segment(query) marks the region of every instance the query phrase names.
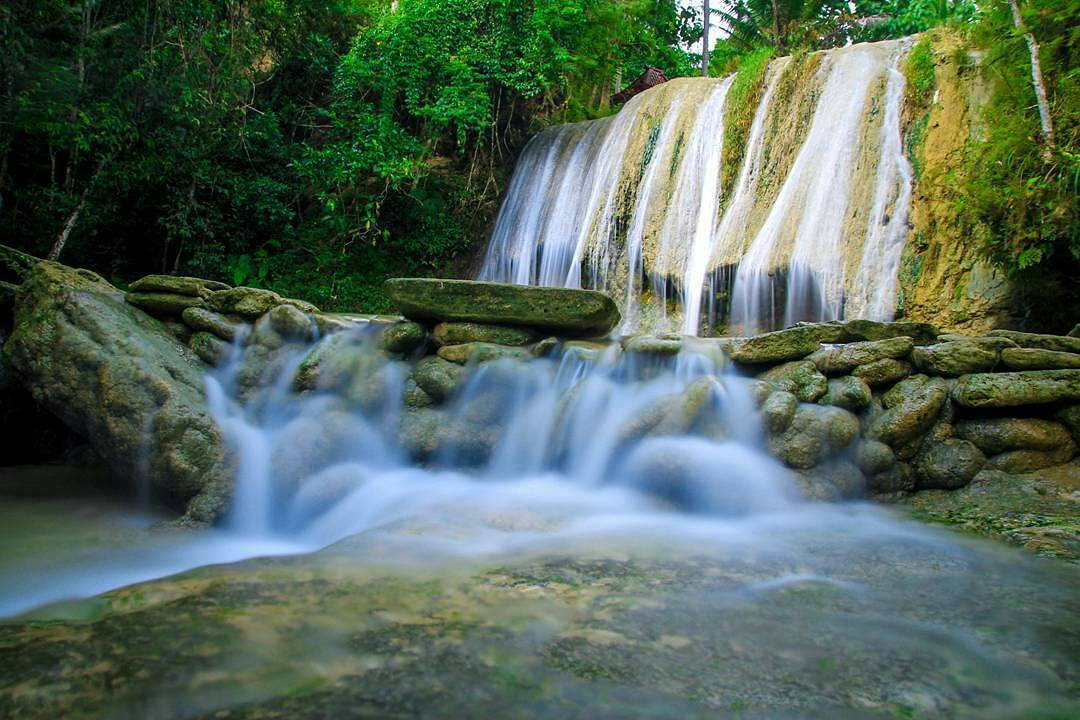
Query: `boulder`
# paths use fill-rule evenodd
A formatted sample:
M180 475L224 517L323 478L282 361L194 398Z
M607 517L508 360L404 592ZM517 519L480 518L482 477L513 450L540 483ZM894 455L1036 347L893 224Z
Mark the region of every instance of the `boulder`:
M940 331L931 324L911 321L883 322L861 319L849 321L843 325L844 340L876 341L899 337L908 337L912 339L915 345L924 345L936 343Z
M1075 447L1071 441L1068 445L1051 450L1017 450L1001 453L990 458L987 463L990 469L1011 473L1025 473L1069 462L1075 454Z
M1059 411L1056 415L1056 419L1064 425L1069 431L1076 442L1080 443L1080 405L1073 405Z
M818 400L819 404L835 406L854 412L859 412L870 404L872 393L868 384L862 379L852 376L829 379L826 391Z
M886 358L858 366L852 372L852 376L862 379L872 387L893 384L912 374L914 369L910 362L903 360Z
M673 356L681 352L683 346L682 339L678 337L660 337L653 335L639 335L628 339L623 344L623 350L644 355L661 356Z
M801 402L815 402L827 391L827 380L810 361L794 361L777 366L759 375L757 379L770 383L777 389L793 393Z
M180 342L187 344L194 332L184 323L174 320L169 320L161 319L164 325Z
M993 330L988 335L1007 338L1023 348L1035 348L1059 352L1080 353L1080 337L1051 335L1022 332L1007 330Z
M503 359L524 360L532 358L532 353L528 349L480 342L474 342L458 345L446 345L439 348L437 352L438 357L459 364L476 363L476 364Z
M807 358L816 365L820 371L828 375L847 373L858 366L884 359L898 359L907 357L915 345L910 337L897 337L878 341L867 341L836 345L825 345Z
M1032 418L987 418L960 421L954 425L954 432L956 436L971 442L985 453L994 454L1015 450L1051 450L1072 444L1073 440L1067 428L1060 423L1048 420Z
M857 436L859 428L858 419L850 413L839 408L804 405L797 408L788 428L779 434L770 436L768 442L769 449L778 458L790 467L804 469L815 466L825 458L849 445Z
M285 338L308 342L314 338L317 331L317 327L311 316L293 305L283 304L272 307L268 313L268 319L271 327L280 335Z
M914 491L916 486L916 472L908 462L896 462L891 468L868 477L868 489L877 496L894 496L900 493L908 493Z
M915 463L917 489L935 489L954 490L967 486L983 467L987 460L977 447L966 440L951 438L936 442L931 442L919 455Z
M395 354L408 355L418 350L426 344L428 336L426 329L416 322L404 321L391 326L385 329L379 339L379 345L384 351Z
M202 298L184 295L164 293L128 293L125 298L128 303L151 314L174 317L179 317L188 308L205 306Z
M870 425L868 432L870 438L886 443L895 448L913 442L933 425L948 397L948 384L942 379L917 375L900 382L886 394L886 408Z
M205 362L212 366L218 366L228 357L230 348L229 344L214 335L204 331L193 333L188 342L189 347Z
M1062 370L1046 370L1000 373L988 373L972 374L961 377L952 391L952 398L959 406L971 408L998 408L1061 402L1080 402L1080 369Z
M798 401L794 394L786 391L777 391L770 394L761 406L762 417L767 431L773 434L781 433L787 429L791 423L798 405Z
M862 440L856 444L854 454L854 462L868 477L889 471L896 463L896 458L891 448L883 443L873 440Z
M1013 370L1073 369L1080 368L1080 354L1033 348L1005 348L1001 354L1001 359L1004 365Z
M129 286L129 293L148 293L155 294L159 293L174 294L205 298L212 292L226 290L231 287L227 284L215 281L192 277L164 275L149 275L132 282Z
M817 350L820 344L837 342L843 338L843 326L834 324L808 324L798 325L782 330L762 334L743 340L735 345L731 353L732 360L746 364L774 363L804 358Z
M409 377L406 381L404 389L404 403L406 407L415 408L428 407L435 404L434 399L418 386L413 378Z
M374 375L386 362L386 358L369 344L363 342L363 337L359 332L335 334L324 339L312 348L299 364L292 378L292 388L299 392L316 390L325 391L339 391L347 387L357 375Z
M1008 338L996 336L989 336L977 337L958 334L943 334L938 336L938 343L953 342L968 342L976 344L986 349L999 351L1009 348L1014 348L1018 347L1016 343Z
M117 476L134 480L143 477L171 503L185 505L189 522L208 523L225 511L232 478L223 436L207 411L203 379L208 367L168 332L162 324L124 302L123 294L95 274L43 261L27 273L16 303L13 332L4 346L5 359L23 385L31 390L36 400L86 439Z
M451 397L463 382L467 375L465 369L460 365L436 356L428 356L419 361L413 369L411 376L419 388L429 395L437 403L442 403Z
M970 373L986 372L992 370L999 360L999 352L969 341L953 341L915 348L911 355L916 368L923 372L946 376L954 377Z
M262 316L275 306L286 304L295 307L305 313L317 313L318 309L314 305L298 300L283 297L270 290L240 286L230 289L217 291L210 294L207 300L208 305L216 311L227 314L234 314L249 318L256 318Z
M467 322L442 322L433 327L432 336L438 346L464 344L474 342L480 342L511 346L527 345L535 340L537 334L526 328Z
M474 281L408 278L396 278L386 281L385 289L391 300L407 318L427 322L465 322L542 328L558 335L573 336L598 336L607 334L618 325L621 316L612 298L598 291L530 286Z
M250 330L250 326L238 320L231 319L202 307L192 307L185 309L182 315L183 322L190 328L196 332L201 331L208 332L227 342L234 342L241 333L246 333Z

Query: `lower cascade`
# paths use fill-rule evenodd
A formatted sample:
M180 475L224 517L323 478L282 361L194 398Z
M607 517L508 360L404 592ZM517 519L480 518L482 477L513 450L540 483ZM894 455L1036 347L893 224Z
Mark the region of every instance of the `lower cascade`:
M744 339L664 335L602 336L623 322L611 299L596 292L443 280L390 280L386 292L413 318L333 315L268 291L151 276L124 295L95 275L41 262L25 276L5 357L20 378L35 378L43 405L85 420L96 453L145 484L141 497L172 497L187 513L152 532L131 508L97 501L91 515L9 494L0 513L6 527L51 527L63 550L40 540L30 562L8 559L0 567L0 657L16 688L50 689L39 717L79 705L86 716L211 715L312 717L425 713L458 717L520 709L527 694L529 714L687 717L754 705L774 714L833 718L839 706L872 718L917 712L926 717L1069 717L1074 709L1075 634L1068 633L1080 580L1067 563L1047 564L911 521L867 498L998 524L1021 508L1051 518L1071 501L1057 483L1075 470L1080 338L1001 331L982 337L951 336L923 323L858 320L801 325ZM1045 552L1075 558L1068 534L1047 525L1011 530ZM4 715L26 714L22 691L0 687ZM2 489L57 481L39 473L8 473ZM138 683L101 695L102 677L115 684L134 666ZM45 665L66 678L57 688Z
M800 321L828 321L847 317L892 320L897 303L900 257L909 232L908 215L912 192L912 169L903 149L902 120L905 79L899 69L911 42L900 40L857 45L797 59L779 58L769 65L743 146L725 147L726 125L739 109L729 107L735 76L720 79L678 78L633 97L620 112L609 118L549 128L535 137L522 153L491 238L480 280L603 289L619 299L624 315L623 331L676 331L693 335L716 329L747 333L786 327Z

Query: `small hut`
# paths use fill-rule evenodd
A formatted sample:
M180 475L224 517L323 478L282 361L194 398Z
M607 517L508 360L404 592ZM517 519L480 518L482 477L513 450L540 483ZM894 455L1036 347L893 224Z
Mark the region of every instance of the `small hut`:
M610 98L612 104L620 104L624 103L634 96L642 92L665 82L667 82L668 79L662 70L656 67L651 66L647 66L642 74L628 86Z

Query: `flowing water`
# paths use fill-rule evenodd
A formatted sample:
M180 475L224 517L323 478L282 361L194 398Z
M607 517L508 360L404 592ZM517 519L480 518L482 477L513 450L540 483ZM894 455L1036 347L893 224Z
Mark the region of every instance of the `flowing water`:
M538 135L523 152L492 236L479 279L607 290L622 301L625 333L643 329L691 334L720 329L754 332L806 321L857 317L891 320L896 305L899 258L907 237L912 172L902 144L904 78L899 69L910 42L903 40L853 46L823 53L809 78L797 78L807 60L775 59L766 73L744 148L724 148L728 92L734 79L677 79L636 96L612 118L549 128ZM793 74L786 91L813 98L811 114L794 122L777 107L775 92L787 73ZM742 158L733 187L721 187L723 157ZM766 146L773 157L767 178L761 178ZM791 164L776 159L790 153Z
M41 541L0 565L0 609L10 616L46 603L143 582L91 601L57 603L0 625L0 648L11 682L42 699L41 715L136 717L324 717L328 716L713 717L752 711L759 717L1017 717L1037 711L1064 718L1074 709L1079 579L1072 566L1048 563L911 523L871 504L810 501L793 475L767 455L746 380L726 366L717 346L704 338L675 357L651 359L578 345L547 359L481 365L445 410L412 410L401 404L409 366L379 358L373 329L325 338L365 367L343 390L296 394L289 388L308 347L285 348L269 382L244 384L246 349L206 380L212 409L238 457L235 499L223 528L209 533L147 533L145 521L117 508L92 512L109 532L76 534L69 507L27 515L28 504L9 494L2 505L16 536ZM252 557L286 556L199 569L147 584L151 578ZM0 713L16 698L2 684ZM426 462L410 459L426 447Z

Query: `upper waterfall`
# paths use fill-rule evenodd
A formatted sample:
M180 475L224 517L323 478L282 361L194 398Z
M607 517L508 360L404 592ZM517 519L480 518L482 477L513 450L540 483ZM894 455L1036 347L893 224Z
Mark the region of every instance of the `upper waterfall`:
M895 313L899 259L907 235L912 172L901 141L904 77L898 69L909 43L904 40L857 45L799 58L774 60L765 73L744 146L725 148L726 126L736 111L728 97L735 78L679 78L632 98L617 115L597 120L551 127L538 134L525 148L500 211L480 275L480 279L606 290L619 300L624 314L623 332L647 329L696 334L718 330L761 331L805 320L829 320L855 316L887 320ZM724 163L733 163L739 171L725 173Z

